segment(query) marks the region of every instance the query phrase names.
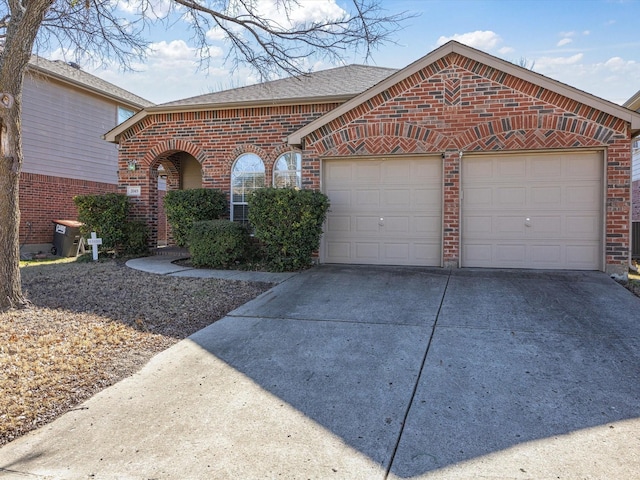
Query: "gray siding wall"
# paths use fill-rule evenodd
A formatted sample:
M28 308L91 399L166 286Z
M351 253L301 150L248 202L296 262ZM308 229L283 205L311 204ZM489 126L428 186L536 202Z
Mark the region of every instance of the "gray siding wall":
M640 180L640 139L636 139L633 143L634 149L633 147L632 168L632 181L636 181Z
M118 153L116 145L102 140L102 135L116 126L117 104L55 81L26 74L23 95L23 146L24 158L23 171L32 173L99 182L117 184L117 161Z

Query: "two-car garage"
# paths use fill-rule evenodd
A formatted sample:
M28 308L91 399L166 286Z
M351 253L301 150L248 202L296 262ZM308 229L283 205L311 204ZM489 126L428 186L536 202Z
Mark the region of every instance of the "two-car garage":
M601 270L603 261L603 154L599 151L565 151L567 152L478 154L462 155L460 174L460 267L471 267ZM332 203L325 226L322 259L325 263L434 266L442 266L443 163L440 156L414 157L383 158L339 159L325 160L323 166L323 189Z

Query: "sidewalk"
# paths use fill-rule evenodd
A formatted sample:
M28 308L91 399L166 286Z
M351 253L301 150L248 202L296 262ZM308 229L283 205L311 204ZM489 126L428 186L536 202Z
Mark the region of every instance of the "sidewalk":
M173 263L177 260L185 258L185 256L177 252L175 253L151 256L134 259L127 261L126 265L130 268L150 273L180 277L213 278L230 280L249 281L271 283L280 283L294 276L297 272L276 273L255 271L229 270L200 269Z

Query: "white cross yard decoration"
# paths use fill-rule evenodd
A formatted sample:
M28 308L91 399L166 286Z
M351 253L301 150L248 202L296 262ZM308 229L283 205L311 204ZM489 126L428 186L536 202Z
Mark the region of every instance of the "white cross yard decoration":
M98 245L102 245L102 239L100 238L96 238L96 232L91 232L91 236L92 237L87 240L88 245L92 245L93 260L96 261L98 260Z

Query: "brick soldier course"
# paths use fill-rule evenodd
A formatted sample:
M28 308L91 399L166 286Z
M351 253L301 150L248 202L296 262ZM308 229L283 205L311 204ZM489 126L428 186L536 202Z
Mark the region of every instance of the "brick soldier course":
M158 230L157 167L163 165L167 174L167 190L179 188L180 152L186 152L202 165L202 186L229 192L232 165L241 153L254 152L264 160L266 180L271 179L275 160L283 153L292 149L302 152L302 188L320 189L322 160L348 157L435 154L443 157L442 266L458 267L460 259L460 179L461 157L482 152L553 152L601 149L604 153L605 167L604 245L605 271L624 273L629 262L631 201L631 135L640 128L639 114L452 41L402 70L352 66L313 74L304 80L287 79L148 108L106 135L106 139L119 143L119 190L124 192L127 186L141 186L142 195L133 198L136 216L150 224L155 244ZM333 90L321 91L327 80L322 75L335 75ZM126 167L134 160L139 167L133 172Z

